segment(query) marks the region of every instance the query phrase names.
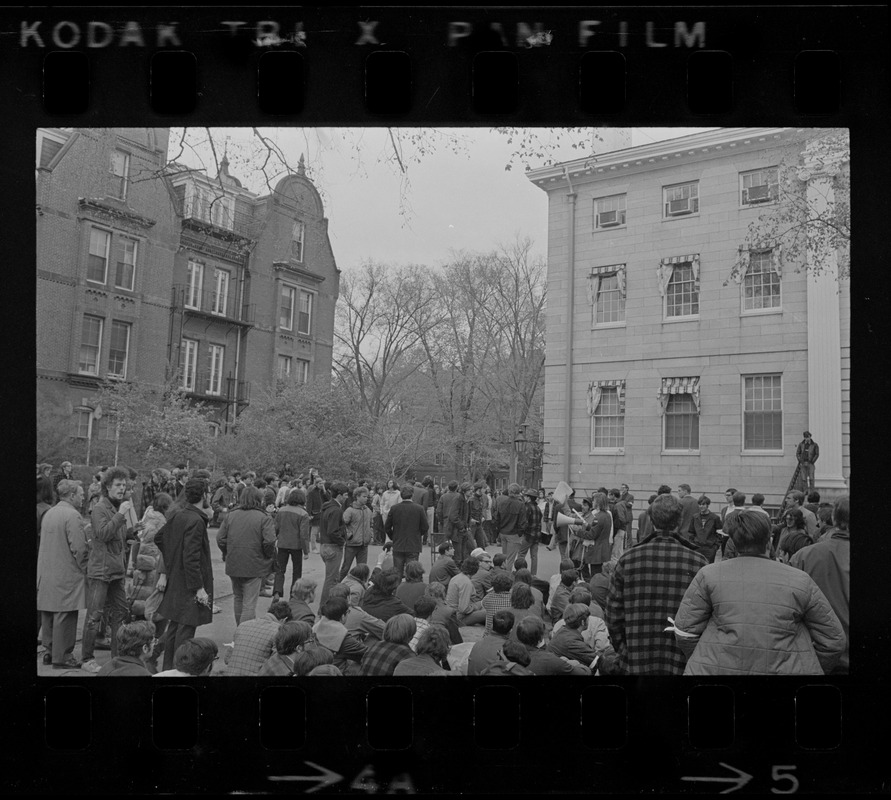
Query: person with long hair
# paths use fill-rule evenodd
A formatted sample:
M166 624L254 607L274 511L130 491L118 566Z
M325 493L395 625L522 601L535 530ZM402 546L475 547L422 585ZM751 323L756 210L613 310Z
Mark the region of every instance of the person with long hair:
M790 558L801 549L813 543L806 529L806 522L801 508L790 508L785 511L783 517L784 526L781 530L777 544L777 559L787 564Z

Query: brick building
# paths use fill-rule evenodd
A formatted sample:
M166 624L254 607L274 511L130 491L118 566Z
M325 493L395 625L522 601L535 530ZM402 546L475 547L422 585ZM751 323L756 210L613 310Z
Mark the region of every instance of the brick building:
M297 174L284 176L267 196L254 195L229 173L225 157L215 178L167 163L168 129L40 129L37 136L37 356L38 406L71 417L72 461L84 458L88 433L94 442L115 438L108 416L93 417L99 385L106 379L138 380L161 387L173 373L191 396L204 402L213 431L224 430L250 402L251 389L271 384L278 378L303 380L330 375L334 316L339 280L320 196L306 176L302 160Z
M729 485L748 494L764 492L768 504L779 504L796 467L795 448L807 428L821 447L815 482L825 497L844 492L850 472L849 436L850 286L830 269L813 276L802 263L783 266L770 250L749 251L745 273L728 281L750 223L777 198L777 167L789 154L809 164L801 130L764 128L718 130L611 152L529 172L527 177L549 195L548 341L545 374L545 435L544 486L565 480L579 491L628 483L640 502L661 483L690 483L695 495L705 492L718 502ZM831 194L831 178L822 170L799 173L807 183L808 198Z

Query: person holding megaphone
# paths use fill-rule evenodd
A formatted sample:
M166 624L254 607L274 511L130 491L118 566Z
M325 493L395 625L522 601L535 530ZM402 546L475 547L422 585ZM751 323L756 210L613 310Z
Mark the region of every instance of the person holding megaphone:
M582 501L582 511L578 524L571 527L570 548L570 556L585 581L590 581L593 576L601 571L603 563L611 559L613 536L613 521L608 509L607 495L596 492L590 500L586 498Z

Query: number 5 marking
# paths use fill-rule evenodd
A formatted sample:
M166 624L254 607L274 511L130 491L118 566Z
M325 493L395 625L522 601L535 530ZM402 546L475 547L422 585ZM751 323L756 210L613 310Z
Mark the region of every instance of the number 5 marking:
M799 787L799 782L796 776L789 772L798 768L794 765L773 765L771 775L774 782L783 780L791 782L791 788L785 789L771 788L771 792L775 794L791 794L796 793Z

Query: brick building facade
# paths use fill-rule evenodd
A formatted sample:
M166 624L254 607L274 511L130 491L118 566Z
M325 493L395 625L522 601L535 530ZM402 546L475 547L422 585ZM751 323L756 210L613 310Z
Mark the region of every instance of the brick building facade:
M223 160L217 177L167 164L168 128L152 129L40 129L37 138L37 408L50 408L71 419L71 460L84 459L88 433L94 442L113 439L115 433L107 415L93 419L99 385L108 378L140 381L160 387L173 374L191 396L204 402L213 431L224 430L249 403L251 391L281 378L303 380L331 375L334 311L340 279L328 237L323 206L301 163L298 174L284 176L269 194L261 197L244 189Z
M804 148L801 130L766 129L720 129L531 171L527 176L549 195L548 339L545 372L545 487L564 479L581 492L628 482L640 503L663 482L675 487L682 481L720 501L727 486L767 496L767 504L779 504L796 467L795 448L807 428L822 447L815 482L826 497L844 491L850 471L849 434L850 299L848 282L827 271L814 277L803 263L782 267L770 251L749 252L746 273L737 281L729 278L750 223L777 198L777 167L788 154L797 157ZM823 190L819 171L805 177L809 190Z

